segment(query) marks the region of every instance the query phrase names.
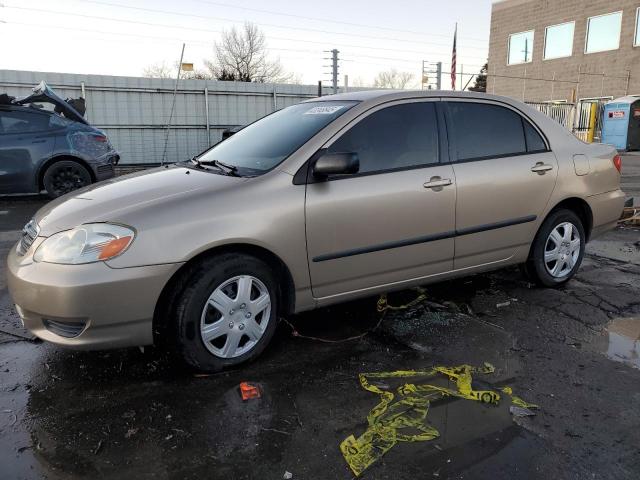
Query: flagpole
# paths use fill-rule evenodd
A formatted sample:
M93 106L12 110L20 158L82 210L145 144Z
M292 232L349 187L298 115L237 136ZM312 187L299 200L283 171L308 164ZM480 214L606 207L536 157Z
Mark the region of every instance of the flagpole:
M457 21L455 25L453 45L452 53L451 70L450 74L451 80L452 91L456 91L457 69Z

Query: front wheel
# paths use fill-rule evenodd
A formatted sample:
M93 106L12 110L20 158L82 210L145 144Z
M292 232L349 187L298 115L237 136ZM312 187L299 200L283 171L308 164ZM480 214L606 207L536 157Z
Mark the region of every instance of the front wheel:
M265 348L275 332L277 320L277 283L269 266L259 259L248 255L224 254L206 259L191 271L186 280L186 287L178 301L176 311L178 351L188 365L200 371L213 372L249 361L257 357Z
M579 218L572 210L560 209L550 214L548 218L544 221L537 234L526 266L526 273L541 286L551 287L562 285L572 278L578 270L584 256L586 237L583 224Z

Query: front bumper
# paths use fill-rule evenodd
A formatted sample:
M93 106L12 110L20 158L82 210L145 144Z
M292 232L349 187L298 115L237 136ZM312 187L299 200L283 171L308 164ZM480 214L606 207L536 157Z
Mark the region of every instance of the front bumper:
M146 345L153 344L152 325L154 310L163 287L182 264L169 264L115 269L102 262L82 265L62 265L32 262L32 254L43 239L39 238L25 256L18 256L15 247L11 249L8 259L8 288L26 328L39 338L62 346L81 349L98 349ZM79 326L77 336L64 336L64 332L73 332L73 327ZM61 330L60 325L71 327Z

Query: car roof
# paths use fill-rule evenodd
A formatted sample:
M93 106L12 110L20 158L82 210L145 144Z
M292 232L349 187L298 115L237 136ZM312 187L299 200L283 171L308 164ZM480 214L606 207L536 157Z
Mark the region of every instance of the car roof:
M389 90L380 89L376 90L370 90L356 91L324 96L306 100L304 102L333 101L352 101L365 102L374 104L383 103L389 101L416 98L478 99L493 100L514 105L522 105L522 102L506 97L478 92L435 90Z
M23 111L36 112L51 115L55 112L42 108L35 108L27 105L9 104L0 104L0 110L14 110Z

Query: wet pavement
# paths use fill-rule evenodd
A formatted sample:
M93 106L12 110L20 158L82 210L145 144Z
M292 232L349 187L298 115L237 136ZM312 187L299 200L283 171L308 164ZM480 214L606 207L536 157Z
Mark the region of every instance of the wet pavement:
M348 479L354 477L339 448L345 437L362 435L367 428L367 416L381 398L361 387L358 373L426 370L436 365L495 365L494 373L473 375L479 387L496 391L508 385L524 400L538 405L534 416L513 416L506 396L495 406L452 396L432 400L425 420L439 435L428 441L400 441L360 476L373 479L445 478L576 479L636 479L640 477L640 346L640 229L625 227L591 243L580 273L564 288L555 290L533 287L513 268L425 287L425 299L414 302L422 292L411 290L389 294L388 305L410 307L378 313L376 297L294 316L280 325L272 344L258 361L242 368L209 376L194 375L161 351L152 348L94 352L70 352L30 339L19 329L6 289L4 262L0 263L0 333L0 357L0 479L140 478L180 479L184 478L281 479L289 471L294 479ZM0 256L5 257L24 224L42 201L31 199L0 201ZM261 388L262 398L242 402L238 389L240 381L254 382ZM384 380L381 386L397 393L402 382ZM326 343L357 335L379 326L373 332L353 341Z
M621 184L623 189L629 197L634 197L634 205L639 206L640 204L640 152L630 152L622 155L622 174Z

